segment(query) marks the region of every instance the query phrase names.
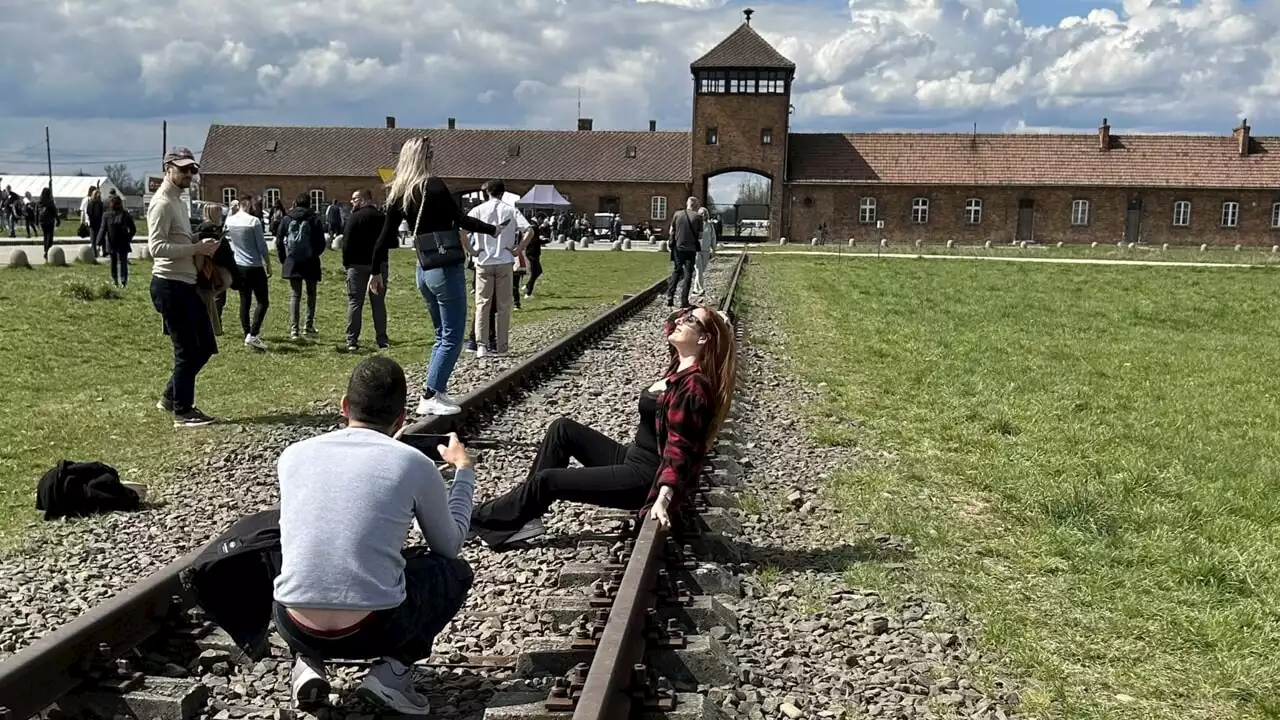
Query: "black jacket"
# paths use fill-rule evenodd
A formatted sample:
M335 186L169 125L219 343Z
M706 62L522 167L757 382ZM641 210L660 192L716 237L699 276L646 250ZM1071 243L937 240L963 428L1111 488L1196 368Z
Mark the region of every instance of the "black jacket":
M36 509L44 511L44 520L50 520L63 517L78 517L108 511L137 509L140 505L139 495L121 483L117 471L109 466L96 462L84 463L62 460L38 482Z
M131 249L131 242L137 231L134 219L127 211L108 210L104 215L97 234L94 239L96 243L106 245L109 252L116 253L128 253Z
M55 203L51 200L43 201L38 201L37 214L38 220L42 228L51 228L60 225L61 221L58 209Z
M683 252L698 252L700 248L700 239L702 234L704 221L700 214L686 210L681 210L673 216L671 224L672 231L671 244L672 252L678 251Z
M99 198L90 201L87 207L86 212L87 216L86 220L91 228L98 228L101 224L105 210L105 206L102 200Z
M496 227L469 216L460 208L444 182L436 176L431 176L426 184L425 197L421 202L416 201L403 204L388 205L383 227L374 251L373 265L380 268L387 263L389 250L399 244L399 226L402 221L407 221L411 233L415 231L419 234L460 229L492 235L497 235Z
M321 256L326 247L325 232L319 215L309 208L294 207L281 218L280 222L273 230L276 240L276 247L281 268L281 277L287 279L296 279L320 281L322 275ZM312 257L303 261L297 261L287 256L285 242L289 225L294 221L311 223L310 237L312 248Z
M376 206L368 205L353 212L342 231L346 242L343 251L343 266L347 267L372 265L374 250L385 222L385 216Z
M331 203L326 212L326 223L332 233L337 234L343 231L343 223L341 207L336 203Z

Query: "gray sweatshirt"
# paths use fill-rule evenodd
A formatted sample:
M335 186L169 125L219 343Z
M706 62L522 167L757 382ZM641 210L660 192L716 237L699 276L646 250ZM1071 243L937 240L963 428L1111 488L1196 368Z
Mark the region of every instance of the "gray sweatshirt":
M409 528L416 519L431 551L452 558L458 555L469 529L476 475L471 468L459 469L450 490L432 461L417 450L375 430L348 427L288 446L278 461L282 568L274 589L275 600L286 607L319 609L375 611L397 607L405 599L403 547Z

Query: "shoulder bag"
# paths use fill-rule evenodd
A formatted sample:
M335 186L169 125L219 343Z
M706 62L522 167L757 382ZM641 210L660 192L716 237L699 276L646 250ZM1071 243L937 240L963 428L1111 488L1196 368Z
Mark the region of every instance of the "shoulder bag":
M434 269L462 264L466 257L459 232L456 228L419 234L418 230L427 198L427 191L425 186L412 232L416 252L419 264L423 269Z

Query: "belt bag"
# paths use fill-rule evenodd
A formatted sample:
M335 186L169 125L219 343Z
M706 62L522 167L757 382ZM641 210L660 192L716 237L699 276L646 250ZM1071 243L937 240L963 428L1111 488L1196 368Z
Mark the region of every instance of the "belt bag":
M466 257L459 231L455 229L423 233L419 234L418 230L426 202L427 192L425 186L413 229L414 245L420 267L427 270L462 264Z

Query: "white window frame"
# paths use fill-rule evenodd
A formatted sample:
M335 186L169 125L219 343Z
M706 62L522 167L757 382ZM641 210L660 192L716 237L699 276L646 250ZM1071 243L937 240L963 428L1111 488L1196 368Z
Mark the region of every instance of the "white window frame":
M1225 228L1234 228L1238 227L1240 206L1238 202L1234 201L1226 201L1222 203L1221 222L1221 226Z
M1090 201L1086 199L1077 199L1072 201L1070 221L1071 226L1079 227L1084 226L1088 226L1090 221Z
M1276 202L1272 204L1271 221L1271 229L1280 229L1280 202Z
M873 197L861 197L859 205L859 224L871 224L876 222L877 218L877 200Z
M1173 227L1189 227L1191 216L1191 201L1180 200L1174 202L1173 221Z
M225 206L230 206L237 198L237 189L234 187L228 186L221 189L222 205Z
M982 200L979 198L970 198L966 200L965 209L965 221L967 225L977 225L981 224L982 216Z
M667 219L667 211L668 205L666 196L653 196L651 199L651 220L662 221Z
M312 209L318 212L325 202L325 190L316 188L308 191Z
M925 197L917 197L912 199L911 218L912 224L927 224L929 216L929 199Z

